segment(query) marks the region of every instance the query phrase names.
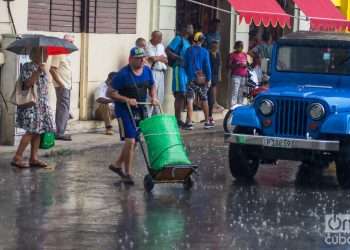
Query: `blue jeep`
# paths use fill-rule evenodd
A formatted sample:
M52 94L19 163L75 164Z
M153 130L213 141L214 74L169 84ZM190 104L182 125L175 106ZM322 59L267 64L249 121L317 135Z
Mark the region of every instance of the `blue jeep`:
M281 38L274 46L270 69L270 89L258 95L252 104L234 109L232 121L233 132L225 135L226 142L230 143L229 152L229 162L232 175L238 179L248 179L254 177L262 161L274 161L280 159L301 161L310 167L324 168L335 161L338 183L345 188L350 188L350 34L295 32Z

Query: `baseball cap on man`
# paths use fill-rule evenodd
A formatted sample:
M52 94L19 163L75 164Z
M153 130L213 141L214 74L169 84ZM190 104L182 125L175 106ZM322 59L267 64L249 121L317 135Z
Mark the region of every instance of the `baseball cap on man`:
M131 49L130 52L130 57L141 58L145 57L145 52L143 48L141 48L135 47Z
M204 34L201 32L196 32L193 39L196 43L197 42L204 40L205 38Z

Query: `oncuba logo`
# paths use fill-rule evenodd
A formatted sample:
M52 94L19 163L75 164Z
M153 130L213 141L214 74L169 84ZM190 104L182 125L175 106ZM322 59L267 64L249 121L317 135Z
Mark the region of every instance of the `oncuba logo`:
M342 245L340 246L346 245L350 245L350 214L327 214L329 215L325 215L325 233L326 233L324 241L326 245L336 246L337 245Z
M328 214L326 215L325 216L325 233L350 233L350 214Z

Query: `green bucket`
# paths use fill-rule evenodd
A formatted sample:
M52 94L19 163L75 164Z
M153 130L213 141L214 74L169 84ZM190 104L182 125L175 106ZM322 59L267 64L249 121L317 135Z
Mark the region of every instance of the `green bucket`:
M169 115L160 114L144 120L140 124L140 129L144 136L147 145L148 151L148 156L150 163L150 167L154 170L158 171L164 168L169 165L185 165L192 164L188 158L183 142L177 123L175 116Z
M49 149L55 146L55 134L51 132L48 132L41 134L40 147L42 149Z

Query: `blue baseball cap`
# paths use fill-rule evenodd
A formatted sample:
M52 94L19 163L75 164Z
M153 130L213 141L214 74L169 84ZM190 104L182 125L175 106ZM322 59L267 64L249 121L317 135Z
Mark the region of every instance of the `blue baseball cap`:
M145 52L143 48L141 48L135 47L131 49L130 52L130 57L141 58L145 57Z

